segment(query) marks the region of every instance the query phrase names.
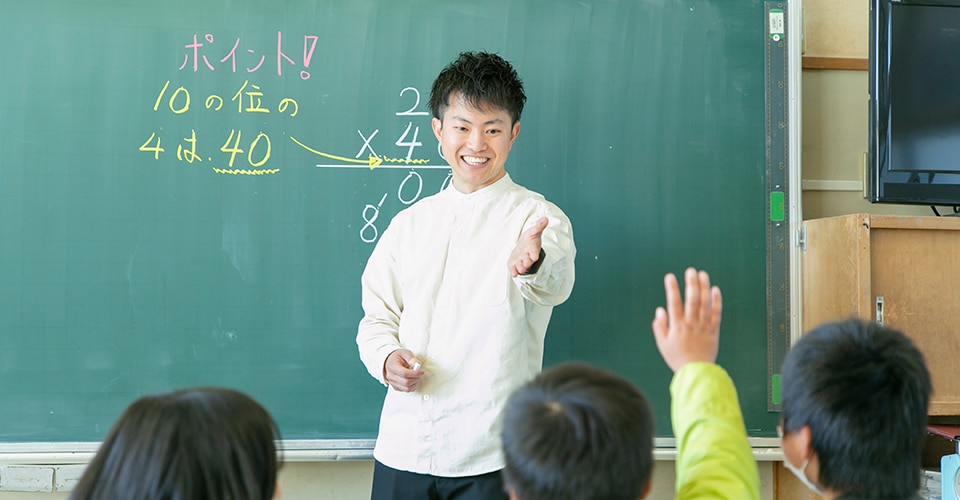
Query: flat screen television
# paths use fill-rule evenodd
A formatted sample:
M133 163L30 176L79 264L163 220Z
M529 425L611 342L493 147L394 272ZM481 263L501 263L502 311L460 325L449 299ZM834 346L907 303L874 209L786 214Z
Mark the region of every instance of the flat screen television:
M870 0L869 107L869 138L868 163L869 200L874 203L885 203L960 206L960 0Z

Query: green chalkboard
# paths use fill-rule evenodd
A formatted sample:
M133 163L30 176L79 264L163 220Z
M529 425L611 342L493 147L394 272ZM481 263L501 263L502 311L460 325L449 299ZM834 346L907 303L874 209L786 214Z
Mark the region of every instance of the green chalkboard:
M648 327L655 307L663 302L661 275L695 265L709 270L726 295L720 359L738 385L750 435L773 436L777 415L766 412L763 4L757 1L517 0L344 0L228 1L59 0L4 2L0 45L0 442L98 442L123 408L141 394L178 387L213 384L242 388L266 404L289 439L373 439L384 389L366 374L356 353L355 334L361 314L359 276L378 236L399 209L444 187L448 173L432 133L426 103L432 78L462 50L493 50L516 65L530 97L507 169L514 179L563 207L573 222L578 251L577 283L570 301L555 309L547 340L546 365L578 358L621 372L643 387L655 402L660 436L669 436L669 372L657 353Z

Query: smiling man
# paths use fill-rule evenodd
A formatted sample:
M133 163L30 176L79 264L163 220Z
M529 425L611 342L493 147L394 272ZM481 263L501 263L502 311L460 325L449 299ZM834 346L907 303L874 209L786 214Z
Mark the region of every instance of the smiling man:
M440 73L433 85L430 101L433 129L452 172L452 183L446 190L420 201L395 216L373 250L362 277L362 302L365 314L359 325L357 340L360 356L370 375L388 387L380 420L372 493L373 499L506 499L500 472L504 464L499 443L500 413L511 392L541 371L545 333L554 307L567 299L573 287L575 249L570 221L560 209L541 195L514 183L505 169L510 150L520 131L520 117L526 98L521 80L509 63L494 53L463 53Z

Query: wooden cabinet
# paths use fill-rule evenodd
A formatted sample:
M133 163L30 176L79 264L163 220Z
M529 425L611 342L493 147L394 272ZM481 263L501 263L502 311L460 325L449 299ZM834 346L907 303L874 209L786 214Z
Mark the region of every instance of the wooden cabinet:
M960 415L960 217L915 216L911 217L857 214L804 221L803 225L802 262L802 321L804 332L823 322L841 319L854 315L875 320L881 314L883 323L902 331L913 339L924 354L934 384L929 415Z

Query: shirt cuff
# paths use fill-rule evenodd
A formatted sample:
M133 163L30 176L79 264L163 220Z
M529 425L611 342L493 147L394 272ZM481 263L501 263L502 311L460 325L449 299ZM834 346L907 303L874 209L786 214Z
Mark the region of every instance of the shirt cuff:
M539 254L538 260L531 265L526 272L522 274L524 276L536 274L542 265L545 259L546 253L545 255L545 250L541 247Z

